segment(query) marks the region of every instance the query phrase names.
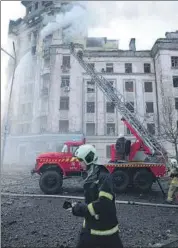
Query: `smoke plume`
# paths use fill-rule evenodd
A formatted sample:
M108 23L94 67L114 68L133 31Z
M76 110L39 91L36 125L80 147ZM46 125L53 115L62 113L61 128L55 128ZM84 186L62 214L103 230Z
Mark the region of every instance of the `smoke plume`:
M86 33L88 23L86 22L88 21L87 14L88 13L84 5L85 4L77 3L72 3L72 2L67 6L62 7L62 10L60 14L57 14L55 20L49 22L41 31L41 38L43 39L47 36L57 31L58 30L63 29L63 31L64 39L69 40L74 36L78 37Z

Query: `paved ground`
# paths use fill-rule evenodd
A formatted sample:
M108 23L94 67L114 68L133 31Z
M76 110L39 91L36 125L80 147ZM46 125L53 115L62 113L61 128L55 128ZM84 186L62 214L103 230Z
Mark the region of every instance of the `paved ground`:
M77 241L77 237L82 223L82 219L73 216L62 208L62 205L65 199L57 199L39 198L33 197L29 198L19 198L4 196L2 196L2 210L1 214L2 222L2 232L1 236L2 240L2 247L28 247L74 247ZM117 205L117 211L121 232L121 237L126 248L127 247L147 247L154 244L168 239L170 234L175 235L178 233L178 226L177 222L178 216L178 209L139 206L121 205ZM2 170L2 192L41 194L38 183L38 176L31 177L28 170L22 170L11 172ZM155 202L159 203L163 201L161 193L158 187L155 185L152 192L146 195L141 195L137 193L130 192L126 194L118 195L116 199L125 200L134 200ZM63 194L69 194L82 195L82 182L78 179L73 179L64 181L64 190ZM165 190L167 187L167 182L163 183Z

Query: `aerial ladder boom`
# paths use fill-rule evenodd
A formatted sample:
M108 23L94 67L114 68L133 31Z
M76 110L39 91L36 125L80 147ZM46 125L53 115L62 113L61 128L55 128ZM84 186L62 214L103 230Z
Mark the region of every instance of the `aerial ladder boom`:
M102 76L98 75L97 71L88 64L83 60L83 56L80 52L76 52L75 50L75 46L72 42L70 46L70 51L71 53L76 59L85 71L91 76L92 80L94 80L96 84L103 92L105 94L109 101L113 102L120 113L124 118L127 122L128 121L137 132L144 143L149 149L151 154L154 156L154 155L158 155L165 159L165 155L167 154L166 150L161 145L148 131L139 120L128 108L129 103L126 103L124 97L117 89L112 87L110 83Z

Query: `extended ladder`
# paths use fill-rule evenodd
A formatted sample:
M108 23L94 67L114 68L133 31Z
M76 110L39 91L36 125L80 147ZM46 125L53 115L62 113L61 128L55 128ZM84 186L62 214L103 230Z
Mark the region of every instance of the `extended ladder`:
M136 130L143 141L148 147L153 155L158 154L162 157L164 158L167 152L165 150L159 143L148 131L133 113L128 109L130 103L126 103L124 97L117 89L112 87L110 83L104 77L100 75L98 75L97 71L88 64L83 59L83 55L82 51L78 52L75 51L75 47L73 43L71 43L70 48L71 54L76 58L79 63L83 68L91 77L96 83L99 88L101 89L108 99L109 100L114 103L120 113L133 127ZM132 106L131 103L130 106Z

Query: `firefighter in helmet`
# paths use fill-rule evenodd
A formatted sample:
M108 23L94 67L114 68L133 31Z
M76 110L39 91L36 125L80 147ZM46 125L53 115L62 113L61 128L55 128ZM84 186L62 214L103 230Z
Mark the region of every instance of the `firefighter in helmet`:
M72 204L72 211L73 215L77 216L84 217L84 221L77 248L95 248L99 247L106 248L123 248L123 246L119 236L118 219L117 221L115 202L115 197L113 192L112 181L110 174L106 168L102 165L96 164L98 159L97 153L95 148L92 145L86 144L79 147L74 155L81 161L81 165L84 170L87 170L87 177L84 182L84 189L85 203L79 203Z
M165 202L171 203L173 202L175 195L176 192L178 192L178 164L176 160L172 160L174 161L171 161L172 165L172 168L170 172L170 177L172 178L169 188L167 197L167 201Z

